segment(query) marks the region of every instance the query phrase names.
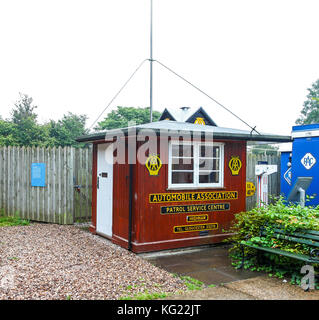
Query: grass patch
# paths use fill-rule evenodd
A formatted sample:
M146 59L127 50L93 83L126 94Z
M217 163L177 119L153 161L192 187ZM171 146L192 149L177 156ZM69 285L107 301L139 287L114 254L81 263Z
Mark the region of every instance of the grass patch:
M162 298L164 298L168 296L168 293L163 292L155 293L149 293L146 289L144 292L135 294L133 295L129 295L120 297L119 300L152 300Z
M29 225L30 223L28 220L22 219L18 217L2 216L0 216L0 227L17 226L22 226Z
M193 278L189 276L181 276L173 272L173 276L181 279L187 288L189 290L180 290L174 293L172 292L166 293L168 292L150 292L146 289L141 292L135 293L131 292L137 288L141 288L146 285L143 282L138 284L130 285L126 286L124 295L119 298L119 300L153 300L157 299L164 298L178 294L182 294L189 291L196 290L200 290L211 287L216 287L215 283L206 286L204 283L197 279ZM152 285L157 288L161 287L161 285L156 283ZM139 281L145 281L142 277Z
M15 261L20 259L17 257L10 257L7 259Z
M125 289L124 295L119 298L119 300L152 300L166 297L171 294L170 293L162 292L150 292L145 288L146 284L144 278L139 278L139 283L131 284L126 286ZM160 288L161 286L160 284L156 283L152 285L156 288ZM136 293L132 291L140 289L142 290Z
M180 276L181 280L182 279L189 290L200 290L204 288L204 283L196 279L189 276Z

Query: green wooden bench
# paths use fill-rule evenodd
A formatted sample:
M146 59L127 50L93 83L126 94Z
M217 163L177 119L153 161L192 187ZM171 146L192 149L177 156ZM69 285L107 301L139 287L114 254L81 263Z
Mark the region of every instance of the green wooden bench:
M299 260L303 261L308 264L314 264L319 263L319 231L307 230L299 230L295 232L288 232L279 226L275 226L274 231L272 238L275 238L292 242L297 243L309 245L311 248L307 255L294 253L275 248L262 246L249 241L249 240L240 242L240 245L242 253L242 260L240 268L244 266L245 257L244 250L245 247L250 247L262 251L280 255ZM266 228L262 227L260 230L260 237L262 238L267 236Z

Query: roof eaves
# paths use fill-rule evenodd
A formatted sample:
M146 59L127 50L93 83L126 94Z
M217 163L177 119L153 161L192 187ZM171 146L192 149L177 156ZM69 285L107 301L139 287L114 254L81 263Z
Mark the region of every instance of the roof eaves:
M106 141L117 136L133 136L137 134L141 131L145 132L145 133L149 130L153 132L157 135L180 136L184 134L192 137L196 136L219 139L230 140L260 141L265 142L274 142L278 143L285 142L292 142L292 136L287 136L268 134L262 134L258 135L247 132L227 132L227 128L225 128L225 131L220 131L221 127L212 127L220 129L218 131L214 130L196 130L179 128L174 124L173 128L169 129L169 127L163 128L158 128L148 127L143 125L132 127L108 130L108 131L96 133L84 136L79 137L75 140L81 142L96 142L102 140Z

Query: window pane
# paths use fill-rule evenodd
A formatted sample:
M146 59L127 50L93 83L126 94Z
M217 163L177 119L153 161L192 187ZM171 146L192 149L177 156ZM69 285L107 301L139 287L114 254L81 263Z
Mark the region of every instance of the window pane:
M200 157L213 157L213 147L211 146L205 145L201 145L200 148Z
M172 183L175 184L182 184L193 183L193 172L172 172Z
M199 183L219 183L219 172L200 172L199 179Z
M212 157L216 158L220 158L220 148L221 147L217 146L201 145L200 150L200 157L207 157L212 158Z
M193 170L194 162L195 161L191 158L173 158L172 161L172 170Z
M175 157L193 157L193 147L192 145L184 144L179 145L173 144L172 147L172 156Z
M183 144L183 142L172 142L171 147L171 155L169 171L172 185L187 185L198 186L206 184L208 185L219 185L223 179L221 175L224 164L221 161L222 156L221 152L223 148L219 143L213 144L206 144L202 142L195 142L192 144Z
M219 170L219 163L220 163L219 159L210 159L200 158L199 161L199 169L202 170Z

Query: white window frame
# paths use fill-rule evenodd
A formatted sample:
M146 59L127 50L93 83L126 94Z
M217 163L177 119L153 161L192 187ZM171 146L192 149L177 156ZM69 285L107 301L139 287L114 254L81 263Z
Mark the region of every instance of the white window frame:
M224 143L218 142L212 142L192 141L194 142L186 141L182 141L173 140L169 141L168 164L168 190L187 189L195 189L224 188ZM194 159L194 183L174 184L172 182L172 145L193 145ZM220 154L219 173L220 179L219 183L199 183L199 151L201 145L216 146L220 147Z

